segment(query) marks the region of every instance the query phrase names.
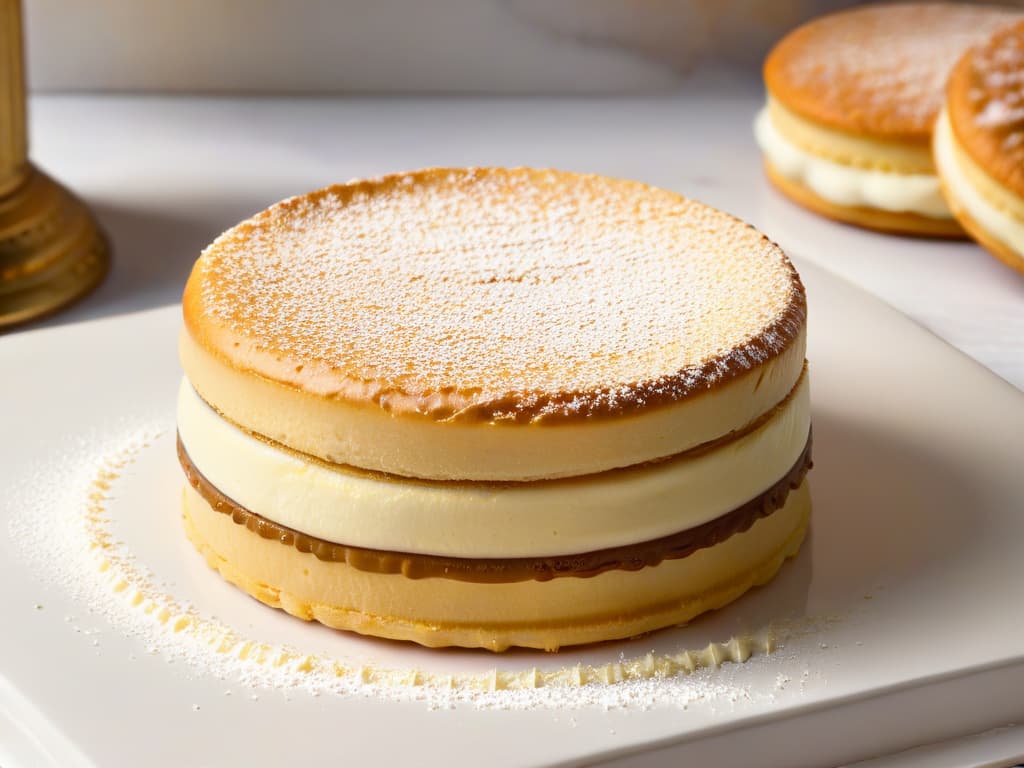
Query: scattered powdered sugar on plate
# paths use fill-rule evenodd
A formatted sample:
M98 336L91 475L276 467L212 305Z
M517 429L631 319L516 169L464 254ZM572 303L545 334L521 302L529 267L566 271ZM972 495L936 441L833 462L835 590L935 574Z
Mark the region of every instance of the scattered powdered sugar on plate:
M127 472L135 460L164 461L153 447L173 433L167 424L147 425L79 444L54 456L43 470L25 477L23 487L12 489L17 512L10 522L10 534L40 577L65 589L92 615L138 641L144 653L160 655L169 662L182 662L193 674L235 681L254 689L298 689L314 695L334 695L420 701L430 708L449 708L458 704L505 709L599 707L647 708L664 704L685 708L700 701L728 705L763 699L771 702L781 684L757 689L739 679L742 662L777 664L788 658L782 650L787 641L821 628L809 621L783 623L699 649L624 655L599 664L570 663L557 667L550 655L539 656L537 667L525 667L521 659L502 670L502 657L494 656L494 667L484 671L452 664L451 672L438 667L382 665L359 659L301 650L290 645L251 637L175 595L176 589L126 542L117 538L115 514L127 514L115 501L126 495ZM69 630L82 631L68 615ZM97 645L95 629L84 632ZM572 663L571 650L563 656Z

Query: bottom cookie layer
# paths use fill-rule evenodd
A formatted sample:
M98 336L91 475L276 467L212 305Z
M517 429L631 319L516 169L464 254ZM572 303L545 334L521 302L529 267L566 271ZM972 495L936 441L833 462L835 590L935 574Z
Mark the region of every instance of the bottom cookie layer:
M964 238L966 234L955 219L933 218L912 213L894 212L864 207L844 206L825 200L804 185L786 177L766 161L764 165L766 174L773 185L793 201L815 213L837 221L883 232L927 237Z
M564 577L545 582L477 583L441 578L411 579L403 575L362 572L342 562L327 562L271 539L264 539L215 510L189 485L185 490L183 514L186 533L207 562L225 578L265 604L282 609L299 618L318 621L330 627L393 639L410 640L429 647L462 646L502 651L513 645L554 651L560 647L636 636L659 628L679 624L733 601L753 586L769 582L786 558L796 554L805 536L811 505L806 481L790 493L784 506L746 531L689 556L636 571L612 570L590 578Z

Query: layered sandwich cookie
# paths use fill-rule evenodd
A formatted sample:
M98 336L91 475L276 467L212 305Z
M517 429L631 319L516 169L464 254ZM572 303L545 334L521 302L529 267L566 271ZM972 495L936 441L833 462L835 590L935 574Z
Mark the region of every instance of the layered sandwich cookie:
M180 353L186 375L178 402L179 457L186 476L183 524L194 545L224 577L268 605L342 629L436 646L547 648L633 636L690 620L769 580L802 543L809 518L810 412L805 356L806 298L796 270L776 244L737 219L671 192L628 181L543 170L428 170L335 186L279 203L223 234L202 253L185 288Z
M934 142L935 159L951 209L968 233L1001 261L1024 274L1024 21L999 32L987 42L969 51L956 66L949 81L946 106L936 126Z
M763 68L768 102L755 120L755 133L768 177L779 190L804 207L835 220L878 230L925 236L963 236L942 195L930 148L933 123L942 105L945 82L950 69L967 48L988 38L996 30L1020 16L1004 9L956 4L898 4L859 8L819 18L789 33L770 53Z

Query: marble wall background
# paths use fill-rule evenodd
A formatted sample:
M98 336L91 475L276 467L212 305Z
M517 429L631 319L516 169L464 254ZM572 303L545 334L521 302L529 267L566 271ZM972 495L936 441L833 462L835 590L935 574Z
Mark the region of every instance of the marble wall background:
M827 11L856 4L853 0L24 0L31 88L48 91L70 90L248 92L312 92L579 93L647 91L672 88L697 69L710 65L748 68L753 73L771 42L803 20Z

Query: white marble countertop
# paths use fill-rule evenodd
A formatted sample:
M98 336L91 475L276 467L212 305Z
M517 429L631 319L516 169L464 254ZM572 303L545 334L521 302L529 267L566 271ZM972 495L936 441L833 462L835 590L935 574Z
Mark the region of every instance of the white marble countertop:
M724 75L700 77L674 94L649 98L511 99L259 99L45 95L31 99L32 158L91 202L114 244L113 273L96 293L67 311L31 327L53 326L174 303L198 251L223 229L278 199L336 181L429 165L524 165L557 167L634 178L680 191L738 215L759 227L796 257L814 261L884 299L1018 387L1024 389L1024 280L973 245L892 237L852 229L808 214L775 193L764 180L749 126L762 98L758 84Z

